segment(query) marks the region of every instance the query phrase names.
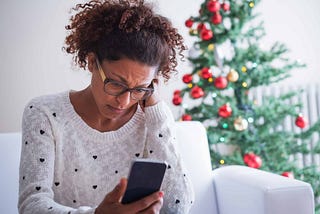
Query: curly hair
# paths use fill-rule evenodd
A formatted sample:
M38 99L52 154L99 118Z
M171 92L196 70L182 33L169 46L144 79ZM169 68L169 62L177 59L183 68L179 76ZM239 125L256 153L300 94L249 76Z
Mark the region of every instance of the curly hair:
M182 52L186 49L182 36L179 34L177 29L173 27L171 22L166 18L153 12L152 8L149 4L145 4L143 0L93 0L84 4L78 4L72 9L78 12L70 18L70 24L65 27L70 32L65 41L66 46L62 48L68 53L73 54L73 61L85 70L87 66L87 55L91 52L95 53L100 61L105 59L110 60L118 60L122 58L126 58L137 61L152 66L158 66L158 71L167 81L173 72L176 72L177 60L176 56L177 52L183 58Z

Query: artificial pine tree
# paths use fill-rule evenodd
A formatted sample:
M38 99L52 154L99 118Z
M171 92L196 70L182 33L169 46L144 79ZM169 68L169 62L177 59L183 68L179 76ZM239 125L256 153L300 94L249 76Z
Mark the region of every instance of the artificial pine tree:
M193 54L188 58L193 66L192 70L183 76L182 81L187 85L182 89L177 89L174 93L172 103L183 109L181 117L182 120L195 120L200 121L206 126L213 168L217 168L226 164L239 164L272 172L288 177L303 180L311 184L316 198L320 196L320 173L316 166L300 167L294 159L296 154L320 154L320 142L311 152L306 143L308 138L315 132L320 132L320 120L311 126L307 126L307 121L299 111L302 104L298 102L288 106L288 99L299 95L299 91L287 93L277 97L272 96L264 97L264 105L258 103L248 97L249 92L260 86L266 86L280 81L290 76L290 70L305 66L295 61L290 60L284 56L288 51L284 44L276 43L268 50L263 49L259 43L265 34L263 23L257 24L252 24L256 17L253 10L260 0L231 0L227 1L211 0L206 0L201 5L198 16L191 16L185 23L186 27L190 28L190 35L196 38L193 47ZM296 126L300 128L302 132L296 133L275 128L287 117L294 117ZM227 145L228 153L221 153L218 148L222 145ZM219 51L221 46L227 46L226 53ZM320 208L316 201L318 213Z

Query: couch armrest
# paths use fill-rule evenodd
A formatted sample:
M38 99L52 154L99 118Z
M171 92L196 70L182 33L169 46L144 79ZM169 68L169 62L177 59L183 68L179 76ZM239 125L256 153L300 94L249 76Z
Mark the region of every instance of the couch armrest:
M313 191L310 184L271 173L243 166L225 166L213 171L213 180L216 192L219 214L282 214L286 213L295 214L314 214L314 198Z
M0 133L0 168L1 172L0 179L0 188L1 192L0 194L1 204L0 213L17 214L18 212L17 206L18 202L19 180L19 170L21 147L21 133Z
M192 182L194 188L195 196L195 201L193 205L189 214L218 214L217 209L214 188L212 181L212 170L209 151L207 139L206 131L204 127L200 122L194 121L182 122L176 122L176 127L178 142L178 147L181 153L181 156L187 168L189 176Z

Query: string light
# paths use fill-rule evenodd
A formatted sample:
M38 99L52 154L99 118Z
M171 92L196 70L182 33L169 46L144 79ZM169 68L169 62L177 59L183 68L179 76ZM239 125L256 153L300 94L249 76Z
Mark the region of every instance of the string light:
M208 78L208 82L211 82L209 83L213 82L213 78L209 77L211 78Z
M249 123L253 123L254 121L255 120L251 117L250 117L247 119Z
M247 68L244 66L242 66L241 70L244 74L245 73L247 72Z
M255 5L253 1L252 0L249 4L249 7L253 8Z
M225 161L222 159L219 161L221 165L225 164Z
M245 89L248 85L246 82L243 82L242 85Z
M229 128L228 127L228 124L226 123L225 123L221 126L225 129Z
M220 142L224 142L225 140L225 138L224 137L220 137L219 140Z
M189 87L187 88L192 88L193 86L192 82L191 84L190 82L187 86Z

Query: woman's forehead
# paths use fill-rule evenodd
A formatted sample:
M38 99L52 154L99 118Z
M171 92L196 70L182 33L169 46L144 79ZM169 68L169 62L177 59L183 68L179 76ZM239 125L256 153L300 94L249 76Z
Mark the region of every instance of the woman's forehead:
M125 58L118 60L115 61L105 60L102 63L102 67L108 77L118 81L120 81L127 84L149 85L152 80L156 77L157 73L157 66L151 66L144 64L140 62Z

